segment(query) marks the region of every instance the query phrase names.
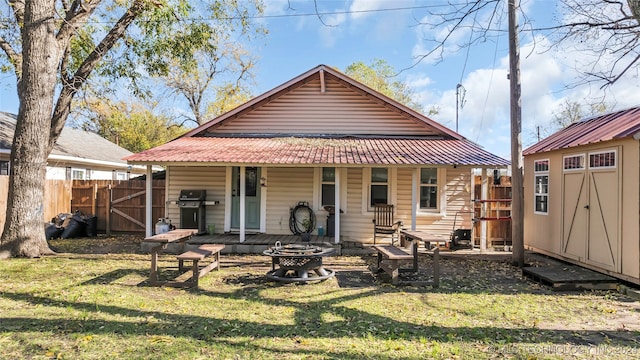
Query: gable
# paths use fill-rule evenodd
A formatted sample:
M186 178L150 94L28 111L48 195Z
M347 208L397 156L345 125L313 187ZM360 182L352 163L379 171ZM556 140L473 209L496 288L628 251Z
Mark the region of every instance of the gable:
M211 134L232 134L236 135L249 134L330 135L421 136L440 136L448 138L460 138L459 135L432 120L330 68L320 66L257 98L185 135L192 136Z

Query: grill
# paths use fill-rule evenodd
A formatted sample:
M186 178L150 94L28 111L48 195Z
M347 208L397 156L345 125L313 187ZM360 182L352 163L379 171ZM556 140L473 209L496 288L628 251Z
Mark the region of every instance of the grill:
M206 208L205 204L206 196L206 190L181 190L177 204L180 209L180 227L186 229L198 229L198 235L206 234Z

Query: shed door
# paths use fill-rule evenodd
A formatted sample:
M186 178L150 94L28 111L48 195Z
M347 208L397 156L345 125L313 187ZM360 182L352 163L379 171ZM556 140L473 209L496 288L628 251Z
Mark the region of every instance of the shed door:
M609 270L618 271L619 263L618 249L619 243L619 213L618 206L620 199L617 165L615 160L606 163L607 166L601 166L601 161L594 161L594 157L601 160L604 153L589 154L589 169L565 171L563 185L563 237L561 255ZM614 160L616 152L611 152L613 157Z
M588 262L610 270L617 270L618 258L618 204L619 200L618 193L618 177L615 169L607 171L596 171L590 172L589 181L589 231L589 238L587 250Z
M588 224L588 217L589 211L583 207L588 203L588 195L587 191L588 185L586 181L586 171L573 171L564 173L563 192L563 241L561 251L562 255L576 260L583 261L586 259L586 253L585 242L587 238Z

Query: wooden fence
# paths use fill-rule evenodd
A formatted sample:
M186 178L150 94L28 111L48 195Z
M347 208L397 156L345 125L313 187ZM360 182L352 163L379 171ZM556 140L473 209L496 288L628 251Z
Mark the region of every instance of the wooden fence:
M103 180L46 180L44 194L44 221L48 221L60 213L72 213L79 210L86 215L95 215L97 219L97 230L102 233L121 232L145 232L145 208L146 180L119 181ZM165 205L165 180L152 180L152 219L164 217ZM9 179L8 176L0 176L0 234L5 223Z
M85 214L97 215L98 231L107 233L114 232L145 232L145 214L146 180L135 180L114 182L107 180L75 180L73 184L73 193L70 208L72 212L79 211ZM152 180L152 220L165 216L165 180Z
M71 196L72 180L46 180L45 184L44 195L46 201L44 201L44 217L46 222L56 215L62 212L68 212L71 201ZM9 184L9 176L3 175L0 178L0 233L2 232L6 218L6 209Z

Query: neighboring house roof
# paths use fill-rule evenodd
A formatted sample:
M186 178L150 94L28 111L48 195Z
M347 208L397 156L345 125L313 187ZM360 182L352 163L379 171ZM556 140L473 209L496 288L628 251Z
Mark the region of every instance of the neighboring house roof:
M125 169L128 165L122 158L132 154L133 153L105 139L94 133L68 127L64 127L49 157L50 160L62 160L104 165L112 166ZM0 152L10 152L11 150L16 124L16 115L4 112L0 112Z
M633 137L640 139L640 107L634 107L628 109L584 119L578 122L574 123L544 139L523 151L524 155L539 153L608 141Z
M459 134L423 115L325 65L320 65L295 78L200 126L171 142L124 158L131 163L191 163L299 165L303 164L386 165L452 164L482 166L507 166L510 162L484 150Z

